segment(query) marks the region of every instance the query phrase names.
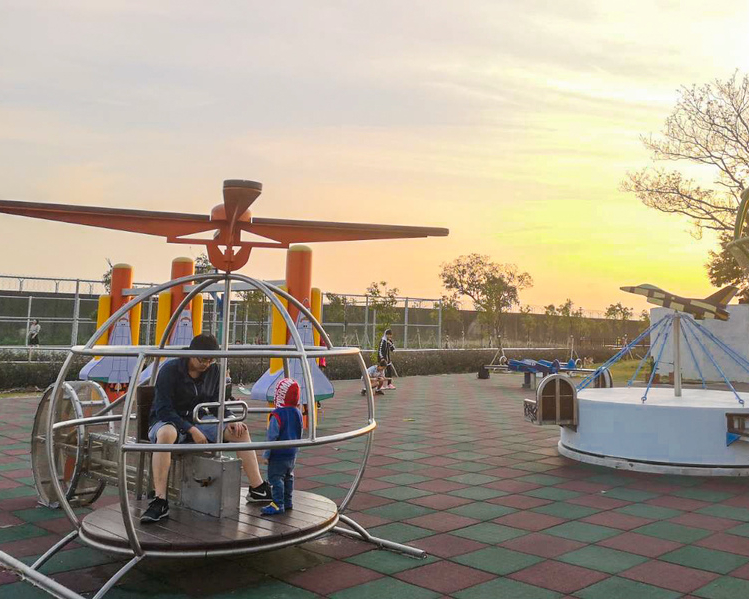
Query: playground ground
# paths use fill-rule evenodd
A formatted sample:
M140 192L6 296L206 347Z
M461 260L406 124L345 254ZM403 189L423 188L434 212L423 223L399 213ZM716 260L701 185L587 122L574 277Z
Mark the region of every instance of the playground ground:
M366 475L348 513L375 535L421 547L430 554L427 560L415 560L334 534L303 545L249 557L206 560L145 560L106 596L111 599L162 598L244 598L425 599L433 597L527 599L571 596L588 599L699 597L715 599L749 597L749 480L681 477L627 473L583 465L558 456L556 427L536 427L523 422L521 376L497 375L482 381L473 375L445 375L397 380L399 390L377 398L378 431ZM71 529L61 512L37 506L30 464L29 437L38 397L5 397L0 400L0 549L30 563ZM359 439L345 445L321 447L299 453L296 488L316 491L334 499L343 497L357 467L363 444ZM44 567L56 580L90 597L121 566L121 559L72 543ZM357 381L336 382L336 398L327 401L321 426L330 431L350 428L363 417ZM0 571L0 599L48 597L10 573ZM98 503L116 502L111 488ZM261 435L262 421L252 426L255 439Z

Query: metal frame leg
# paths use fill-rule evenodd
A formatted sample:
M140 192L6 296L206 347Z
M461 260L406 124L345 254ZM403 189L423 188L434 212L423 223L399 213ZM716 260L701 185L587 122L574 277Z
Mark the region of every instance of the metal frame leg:
M339 520L351 528L351 530L337 526L333 527L333 531L346 536L356 538L377 545L382 548L398 552L415 558L422 559L427 557L426 552L420 549L406 545L373 536L363 527L347 516L343 515L339 515Z
M134 557L127 563L116 573L107 582L92 599L100 599L128 572L140 561L145 557L145 553Z
M71 541L78 537L79 533L78 530L74 530L48 550L30 567L34 570L38 570L56 553Z

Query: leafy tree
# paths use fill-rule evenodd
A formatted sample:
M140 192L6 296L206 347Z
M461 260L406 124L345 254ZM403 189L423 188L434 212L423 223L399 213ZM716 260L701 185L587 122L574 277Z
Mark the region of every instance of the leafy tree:
M624 306L619 302L618 303L609 305L606 310L605 315L606 318L614 321L621 321L621 334L623 337L626 333L626 322L632 318L633 314L633 310Z
M398 312L395 308L397 304L399 288L388 288L386 280L378 282L372 282L365 292L369 298L369 305L370 309L376 310L377 335L381 336L387 328L390 328L392 324L396 322L398 316ZM374 343L378 342L375 338Z
M465 338L465 325L462 316L459 296L455 293L442 295L440 302L442 310L442 333L446 335L452 323L460 327L461 334L461 338ZM435 313L432 318L435 321L439 316Z
M532 307L529 305L519 307L520 320L527 338L529 345L532 338L536 323L535 318L532 312Z
M683 171L654 166L648 167L638 172L629 173L621 185L622 190L633 193L647 206L665 213L688 217L693 227L693 234L698 238L705 229L718 232L721 251L710 252L707 266L710 279L714 285L734 284L744 289L744 297L749 297L748 280L724 248L731 239L741 192L749 177L749 75L740 77L737 72L726 81L716 80L701 86L681 87L675 109L666 120L661 138L651 136L641 138L654 163L675 163L681 166L699 165L713 176L712 186L703 186Z
M259 323L259 342L262 344L265 340L266 327L263 324L267 322L270 304L266 296L261 292L257 290L248 290L239 292L240 299L239 310L244 319L251 322Z
M458 257L450 263L442 265L440 275L445 289L458 295L470 297L481 320L488 328L493 339L500 343L503 331L503 316L513 306L519 304L519 291L532 286L532 277L526 272L520 272L514 264L498 264L491 261L487 255L471 254Z
M207 253L203 252L195 259L195 274L205 274L212 273L216 271L215 267L211 264L209 259Z
M107 262L108 268L105 273L103 273L101 281L105 288L107 294L111 293L111 281L112 277L113 265L109 258L105 258L106 262Z
M333 293L326 293L326 297L328 301L325 311L326 321L333 323L343 323L342 333L343 343L346 344L349 307L354 305L354 301L346 296Z

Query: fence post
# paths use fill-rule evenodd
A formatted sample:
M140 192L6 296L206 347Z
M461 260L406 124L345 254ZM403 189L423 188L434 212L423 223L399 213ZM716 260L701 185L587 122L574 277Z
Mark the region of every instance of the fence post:
M406 349L408 348L408 329L409 319L408 321L409 313L409 298L405 298L404 319L404 329L403 348Z
M438 313L438 323L437 342L438 340L437 347L439 349L443 348L442 347L442 301L439 301L438 304L439 308Z
M78 331L79 325L80 303L80 280L76 279L73 316L73 321L71 335L71 347L77 344Z
M33 297L29 295L28 300L27 319L26 328L25 341L25 345L28 345L29 341L30 325L32 305L32 301Z
M378 341L376 337L376 328L377 314L377 310L378 309L374 308L372 318L372 349L376 349L378 346Z
M146 328L146 345L151 345L151 325L153 302L153 297L150 297L148 301L147 321Z
M365 341L368 341L369 307L369 297L365 295L365 308L364 329Z

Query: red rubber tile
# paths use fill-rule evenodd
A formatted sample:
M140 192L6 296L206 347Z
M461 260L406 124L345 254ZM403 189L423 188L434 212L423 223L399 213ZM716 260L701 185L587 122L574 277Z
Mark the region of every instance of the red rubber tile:
M701 528L718 532L737 526L737 521L729 519L694 513L687 513L673 518L667 521L691 527Z
M606 526L623 530L630 530L647 524L653 522L653 520L635 516L610 511L597 513L582 519L582 521L598 525Z
M706 585L721 575L714 573L685 567L680 565L663 562L655 560L651 560L618 574L622 577L684 593L692 592Z
M519 495L509 495L493 498L487 501L490 503L526 510L552 503L553 501L524 495Z
M382 577L383 575L375 571L345 562L333 561L299 573L295 573L285 578L287 582L321 595L328 595L344 589L362 584Z
M494 574L450 562L439 562L408 570L395 575L395 577L406 582L441 593L450 594L458 591L496 578Z
M745 556L749 556L749 538L723 533L718 533L700 540L694 544L707 548L720 550Z
M438 532L445 532L477 524L481 521L472 518L444 512L438 512L406 520L406 523Z
M609 577L608 574L569 564L548 560L509 575L508 577L526 583L564 593L571 593Z
M599 545L614 549L625 551L648 557L654 558L668 552L673 551L681 547L681 543L640 534L632 532L627 532L620 535L598 542Z
M413 541L409 544L422 549L431 555L443 558L448 558L482 549L488 545L469 539L448 534L438 534L426 538Z
M523 511L506 515L493 520L493 522L507 526L536 532L565 522L565 519L543 514L527 511Z

